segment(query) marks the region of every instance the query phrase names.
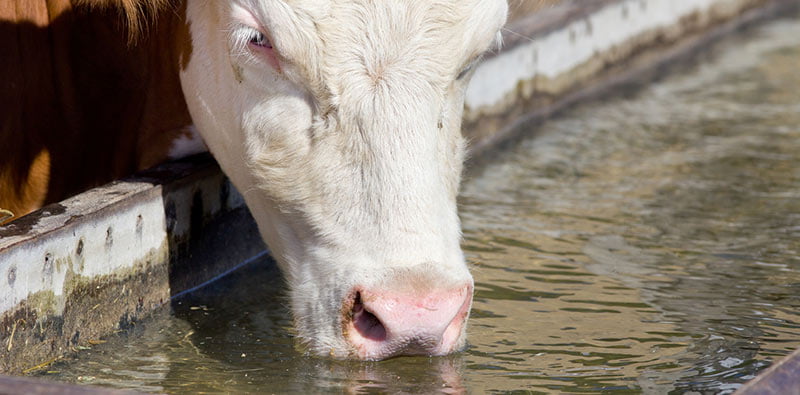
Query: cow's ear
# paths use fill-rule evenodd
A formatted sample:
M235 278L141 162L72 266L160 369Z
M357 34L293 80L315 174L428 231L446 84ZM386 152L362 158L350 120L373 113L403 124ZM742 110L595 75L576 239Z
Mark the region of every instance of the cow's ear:
M125 21L128 32L128 38L131 43L135 42L146 30L148 25L153 22L158 11L166 7L172 0L77 0L77 4L91 7L112 8L116 8L123 17Z

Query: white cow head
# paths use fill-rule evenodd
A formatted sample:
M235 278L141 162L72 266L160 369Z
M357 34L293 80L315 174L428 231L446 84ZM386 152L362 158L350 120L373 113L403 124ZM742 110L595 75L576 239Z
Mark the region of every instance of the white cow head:
M463 347L466 320L472 300L473 283L460 248L460 228L456 204L464 151L460 128L464 93L472 66L496 41L508 9L504 0L255 0L203 1L188 1L187 13L193 52L180 78L194 122L224 171L243 194L263 236L286 276L298 335L315 354L376 360L400 354L442 355Z

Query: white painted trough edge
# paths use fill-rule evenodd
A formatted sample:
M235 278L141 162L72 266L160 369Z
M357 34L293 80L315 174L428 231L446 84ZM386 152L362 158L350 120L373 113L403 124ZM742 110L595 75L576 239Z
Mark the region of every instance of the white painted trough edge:
M655 68L702 46L709 36L718 36L735 28L748 20L762 18L768 10L798 4L795 0L565 0L557 5L511 23L504 31L503 38L505 45L499 53L488 56L476 69L465 98L464 132L471 140L471 151L479 155L514 135L521 123L543 118L605 87L635 79L634 73Z
M738 9L748 2L739 0L703 0L681 1L645 0L626 0L607 4L592 14L568 22L560 28L531 38L503 52L502 56L498 56L488 59L478 67L467 91L465 102L468 111L494 107L510 96L514 96L519 82L541 77L553 79L570 72L599 54L623 45L635 37L665 28L673 27L682 19L691 15L706 15L713 7L724 5ZM574 6L570 4L563 4L556 7ZM558 10L548 10L554 13Z

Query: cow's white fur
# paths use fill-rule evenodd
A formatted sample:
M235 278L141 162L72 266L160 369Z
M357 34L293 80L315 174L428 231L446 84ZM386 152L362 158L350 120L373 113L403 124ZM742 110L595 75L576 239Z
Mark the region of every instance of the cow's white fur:
M192 117L208 146L234 184L239 188L288 281L291 305L298 333L314 353L346 357L354 354L342 336L342 305L354 286L423 293L422 289L456 287L473 282L459 246L460 230L456 201L464 152L460 126L466 80L455 77L493 44L506 17L507 6L504 0L235 0L227 1L197 0L188 2L187 12L192 38L192 59L180 77ZM279 55L280 69L276 69L247 43L255 28L265 32Z

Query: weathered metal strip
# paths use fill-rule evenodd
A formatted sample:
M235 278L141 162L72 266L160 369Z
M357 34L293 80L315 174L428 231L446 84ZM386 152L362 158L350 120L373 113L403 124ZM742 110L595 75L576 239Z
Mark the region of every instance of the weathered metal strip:
M20 394L31 395L48 394L71 395L98 395L105 394L110 395L137 394L138 392L111 389L107 388L68 384L38 379L8 376L0 375L0 394Z
M735 394L740 395L800 395L800 348L788 356L776 363L752 380L738 390Z

